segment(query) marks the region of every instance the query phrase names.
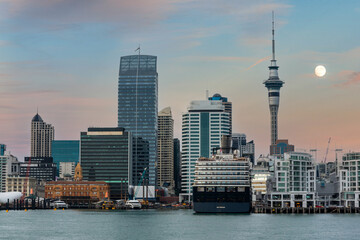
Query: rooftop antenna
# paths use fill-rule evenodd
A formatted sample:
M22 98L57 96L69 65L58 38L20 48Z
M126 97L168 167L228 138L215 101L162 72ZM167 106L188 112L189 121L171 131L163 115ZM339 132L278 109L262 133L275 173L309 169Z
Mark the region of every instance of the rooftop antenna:
M275 46L274 31L275 33L274 26L274 11L272 11L272 59L275 60Z

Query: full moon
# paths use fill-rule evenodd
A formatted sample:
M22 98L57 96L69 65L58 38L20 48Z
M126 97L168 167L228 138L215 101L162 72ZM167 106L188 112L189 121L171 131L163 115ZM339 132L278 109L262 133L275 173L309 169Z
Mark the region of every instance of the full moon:
M326 73L326 68L322 65L318 65L315 69L315 75L319 77L323 77Z

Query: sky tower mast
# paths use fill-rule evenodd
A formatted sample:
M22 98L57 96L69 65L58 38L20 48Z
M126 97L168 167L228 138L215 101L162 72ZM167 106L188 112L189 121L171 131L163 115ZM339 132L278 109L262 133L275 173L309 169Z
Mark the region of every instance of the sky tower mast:
M278 74L278 70L279 66L277 66L275 58L275 43L274 32L275 34L274 25L274 12L272 12L272 55L271 64L269 67L269 78L265 81L263 82L268 90L269 107L270 111L271 119L271 144L269 145L275 144L277 139L278 139L278 117L277 119L279 105L280 95L280 88L283 86L284 82L279 79Z

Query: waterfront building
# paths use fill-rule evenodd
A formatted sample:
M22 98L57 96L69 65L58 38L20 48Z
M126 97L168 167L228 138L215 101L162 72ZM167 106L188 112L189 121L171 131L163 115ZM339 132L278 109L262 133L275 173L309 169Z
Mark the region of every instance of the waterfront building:
M102 181L83 181L83 177L82 170L80 163L78 163L75 172L74 181L57 181L47 182L45 186L45 197L52 199L60 199L71 205L83 205L93 203L106 198L109 193L110 189L109 183Z
M37 179L33 177L28 177L30 178L24 177L22 177L18 175L9 175L6 179L6 192L20 192L25 193L25 196L29 196L32 194L36 195L37 185ZM26 186L26 189L24 189L25 187Z
M122 127L131 132L134 137L133 163L134 173L136 171L134 185L137 185L141 174L144 169L143 164L147 162L147 174L150 185L155 185L156 177L157 141L158 87L157 56L142 55L122 56L120 62L118 89L118 127ZM148 150L148 154L140 152L144 150ZM144 157L148 157L148 159L142 159L140 155ZM139 145L138 140L143 141Z
M75 171L76 162L60 162L59 165L59 177L63 179L71 177L70 178L74 177Z
M157 182L158 186L163 187L167 187L170 192L174 192L174 151L173 146L174 148L173 137L173 131L174 119L173 121L170 106L161 110L158 114L158 150L157 173Z
M360 152L351 152L343 155L342 159L342 163L339 169L339 177L340 195L341 205L348 207L360 207Z
M45 123L38 113L32 118L31 125L31 157L51 157L51 148L52 142L54 139L54 127L50 124Z
M188 109L187 113L182 114L182 139L181 180L181 186L182 192L180 195L180 201L184 200L191 201L192 191L192 186L194 179L194 173L196 161L201 157L209 158L212 154L213 150L220 147L222 135L229 135L230 131L229 117L229 113L224 111L225 108L221 101L202 100L204 101L192 101Z
M57 164L57 176L60 176L60 163L63 162L72 162L75 168L76 165L79 161L79 151L80 147L79 144L79 140L53 140L52 143L52 152L53 162Z
M181 190L181 156L180 145L180 141L178 138L173 139L174 148L173 146L174 151L174 155L173 153L174 159L174 178L175 190L175 194L178 196Z
M299 152L288 152L280 156L274 157L274 183L273 188L271 191L269 199L271 207L315 207L316 199L316 171L310 154Z
M229 113L229 119L230 131L230 135L232 132L232 102L228 101L228 98L226 97L222 97L218 92L211 97L208 98L208 100L220 100L224 106L224 111Z
M132 138L130 133L123 128L116 127L112 128L106 127L108 128L88 128L88 132L81 132L80 143L80 161L82 168L83 179L87 181L103 181L109 183L110 187L110 197L114 199L118 199L126 196L128 188L128 183L132 184Z
M268 97L270 113L271 133L271 141L270 145L272 145L276 144L276 140L278 139L278 111L280 99L280 88L283 86L284 82L279 79L278 72L278 68L275 58L275 50L274 27L274 21L273 19L272 26L272 56L271 63L269 67L269 78L265 81L263 83L268 90Z
M282 139L284 140L276 140L275 144L272 144L270 147L270 155L279 155L283 154L287 152L291 152L295 151L295 146L290 144L289 143L287 139Z
M55 180L56 176L56 165L53 161L52 157L25 157L25 161L20 163L19 165L20 171L20 176L23 177L27 177L27 173L28 173L28 177L32 177L37 179L38 183L42 181L51 181Z
M267 194L267 182L270 177L271 179L271 175L270 168L273 163L270 158L265 157L261 156L256 162L256 166L254 164L251 170L251 177L252 194L253 202L256 202L263 203Z

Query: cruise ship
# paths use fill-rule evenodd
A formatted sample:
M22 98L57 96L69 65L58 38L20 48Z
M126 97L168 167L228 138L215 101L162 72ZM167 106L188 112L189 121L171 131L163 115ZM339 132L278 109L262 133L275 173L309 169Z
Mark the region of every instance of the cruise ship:
M223 136L222 143L222 148L214 150L215 154L210 158L201 157L197 160L195 168L195 176L193 188L193 208L196 213L250 213L252 204L249 168L249 159L247 158L239 157L239 150L233 150L230 148L231 140L231 136Z

